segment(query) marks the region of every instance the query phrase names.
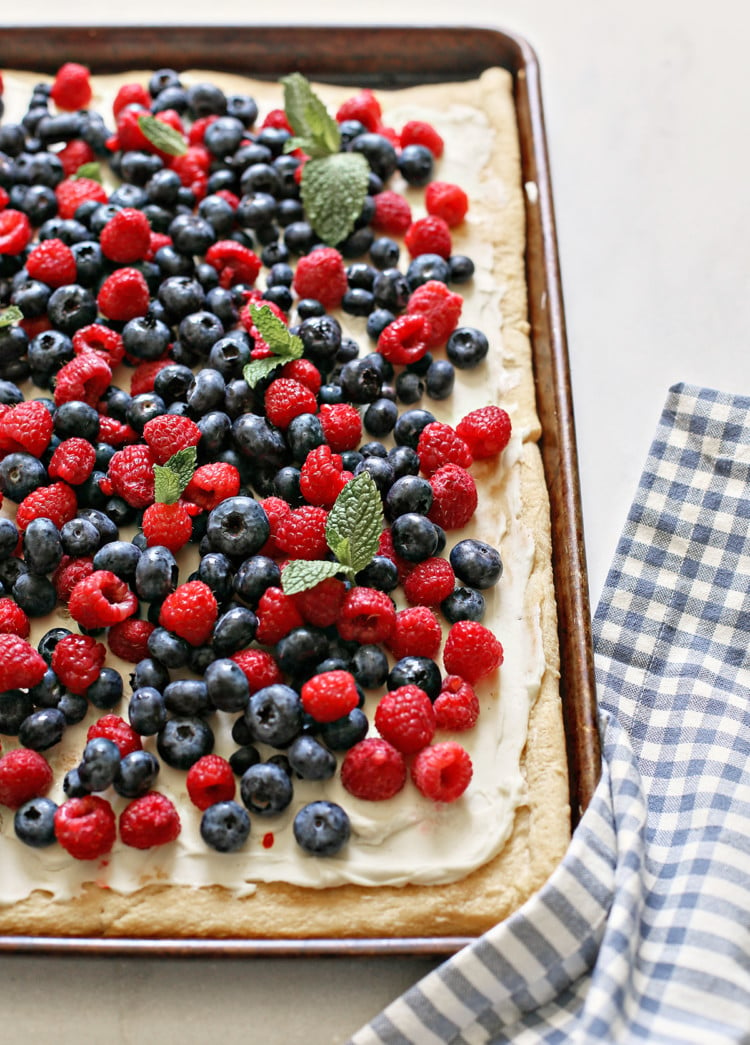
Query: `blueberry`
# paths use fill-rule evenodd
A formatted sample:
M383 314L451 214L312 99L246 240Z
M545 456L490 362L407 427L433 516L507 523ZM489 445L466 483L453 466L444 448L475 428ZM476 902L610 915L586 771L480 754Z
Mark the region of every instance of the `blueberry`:
M171 633L162 627L157 627L150 634L147 641L147 647L150 655L169 669L175 669L187 666L190 658L191 646L185 639Z
M431 700L435 700L441 691L441 674L438 665L430 658L414 656L403 657L396 662L388 674L386 682L388 690L393 690L405 685L415 685L427 693Z
M60 531L60 537L63 553L74 557L93 556L99 547L100 543L99 531L91 521L80 517L77 517L65 523Z
M29 688L28 695L35 707L57 707L65 690L63 686L52 669L48 668L40 681L35 685Z
M232 435L237 450L245 457L257 464L277 469L288 463L288 449L282 434L270 425L264 417L248 412L240 416L234 421Z
M376 645L366 644L358 647L353 653L350 664L350 669L357 683L365 689L376 689L385 683L389 670L388 658L382 648Z
M22 724L33 711L32 699L29 694L19 689L14 689L0 693L0 733L10 736L17 735Z
M394 472L391 462L385 457L381 457L372 455L364 458L362 462L355 467L354 474L358 475L365 471L369 473L382 497L386 496L388 491L394 480Z
M418 475L420 468L420 462L418 454L413 448L405 446L395 446L390 449L388 456L393 466L396 480L406 475Z
M399 445L404 445L416 449L422 429L437 419L430 411L418 408L414 408L401 414L394 428L394 440Z
M14 815L14 830L17 838L26 845L36 848L42 848L52 845L56 840L54 824L54 817L58 807L56 803L47 797L36 797L31 799L18 808Z
M458 587L441 603L441 610L447 621L452 624L462 620L468 620L478 622L483 619L485 611L485 600L481 593L472 588Z
M215 803L203 811L200 826L201 838L213 849L219 852L234 852L242 848L248 838L251 827L250 818L246 810L238 803L232 800Z
M204 680L187 678L173 681L166 686L163 695L164 702L168 712L178 716L189 717L204 715L212 710L208 697L207 686Z
M407 278L397 267L383 269L378 273L373 283L373 296L375 306L396 314L406 307L411 291Z
M59 530L49 518L40 517L34 519L28 524L23 537L23 547L24 559L30 572L41 575L51 573L60 562L63 554L63 548Z
M128 424L138 432L142 433L145 426L149 421L166 413L166 404L154 391L137 394L133 396L127 410L126 420Z
M187 770L200 758L213 751L215 739L212 729L203 719L196 717L175 717L168 720L157 736L157 749L163 761L172 768Z
M257 553L267 540L270 534L270 528L267 517L261 506L253 498L245 496L229 497L210 512L206 532L211 549L233 557L247 558Z
M240 781L240 793L243 804L252 812L262 816L271 816L281 812L289 806L293 796L293 788L289 775L279 766L274 763L267 762L254 765L247 769Z
M57 744L62 737L66 724L65 715L57 708L45 708L33 712L26 717L20 725L18 732L19 741L21 745L37 751L43 751Z
M434 167L434 158L432 152L425 146L418 144L411 144L404 147L399 154L398 163L399 172L408 184L418 187L423 187L431 180Z
M298 334L303 343L306 356L316 362L323 362L330 361L336 354L341 345L342 333L340 323L332 316L326 315L311 316L303 320L299 327Z
M384 505L388 518L392 520L409 512L425 515L429 512L433 499L433 491L428 480L415 474L408 474L396 479L388 490Z
M122 580L129 581L135 578L136 569L142 554L141 550L131 542L127 541L118 540L107 543L93 554L93 565L95 570L106 570L113 573ZM65 527L63 527L63 538L65 531Z
M487 589L495 585L502 575L503 567L499 552L487 543L470 537L457 543L450 552L450 562L458 579L470 587L482 590Z
M425 376L425 387L428 397L438 401L446 399L452 394L455 381L455 371L451 361L440 359L436 359L431 362Z
M386 137L375 132L366 132L359 135L352 140L348 147L350 151L361 153L365 156L372 171L383 181L387 181L397 168L397 154L393 145Z
M343 751L347 750L366 737L369 727L368 719L360 708L355 708L345 716L332 722L323 724L320 731L320 735L327 747L334 751Z
M406 279L411 291L431 280L447 283L450 277L450 264L438 254L427 253L419 255L410 262L406 272Z
M390 268L395 268L398 264L400 253L400 248L398 242L391 238L383 236L375 239L372 244L369 252L372 262L378 269L382 270Z
M89 709L89 705L87 697L79 694L75 694L65 690L61 695L56 708L63 714L66 725L73 725L82 721L86 715Z
M472 327L458 327L451 333L446 344L446 354L455 367L462 369L470 369L475 367L486 357L489 347L488 339L482 331Z
M275 747L284 747L296 737L302 727L303 711L298 693L288 685L277 683L260 689L250 696L244 717L252 736L257 740Z
M151 752L144 750L136 750L124 756L121 760L113 782L114 790L123 797L130 799L140 797L151 790L157 778L160 767L158 760Z
M369 434L381 438L389 434L393 429L398 416L398 408L394 402L386 398L381 398L371 402L364 413L363 422L364 426Z
M33 490L40 486L46 485L49 481L46 470L42 462L28 454L19 451L8 454L0 463L0 492L10 500L18 503Z
M324 632L311 626L302 626L294 629L278 642L276 648L276 658L279 665L284 672L290 675L307 675L313 667L327 656L329 651L329 645L328 640Z
M450 255L449 261L450 273L450 282L461 284L469 281L474 276L475 266L473 260L465 255Z
M397 554L411 562L418 563L432 556L436 553L438 545L438 535L434 524L424 516L413 512L409 512L399 516L392 522L391 531L394 548Z
M295 816L293 828L295 838L300 847L306 852L316 856L332 856L338 853L346 844L350 838L351 830L349 819L345 811L337 804L324 801L317 801L305 805Z
M43 617L53 612L57 603L57 597L55 587L47 577L25 572L19 575L12 587L11 594L27 615L34 618Z
M158 291L158 300L164 307L170 320L176 323L186 316L202 308L205 301L205 291L198 281L186 275L173 275L163 280ZM161 252L157 251L157 259Z
M131 686L134 692L141 687L153 687L161 693L170 680L169 671L161 664L151 658L146 657L136 663L130 676Z
M81 761L78 767L78 774L82 785L90 792L103 791L113 783L120 763L120 752L118 746L112 741L104 737L97 737L88 741L84 749Z
M233 579L233 588L237 595L252 606L256 606L260 598L269 587L279 587L281 575L278 564L272 559L261 555L255 555L245 560L238 568Z
M102 544L119 539L119 533L117 525L101 510L90 508L83 508L78 511L78 516L89 520L99 529L100 539Z
M123 328L122 333L124 347L129 354L140 360L148 361L162 358L169 346L173 336L170 328L166 323L152 315L147 314L129 320Z
M287 752L290 763L295 773L303 779L320 781L332 778L336 771L336 758L331 752L312 736L303 733L293 741Z
M161 602L176 587L178 578L178 566L174 556L165 546L155 545L144 549L138 559L134 575L135 589L138 596L146 602Z
M50 664L53 651L59 641L73 633L65 627L55 627L44 633L37 646L38 651L47 663Z
M154 391L168 404L185 399L188 389L192 383L194 375L190 368L179 364L171 363L159 370L154 380Z
M386 592L392 591L397 587L399 580L397 567L393 561L385 556L374 556L369 565L355 575L357 584Z
M241 777L250 767L257 764L261 761L261 756L257 748L251 744L247 744L239 747L231 754L228 760L234 774Z
M109 710L115 707L121 699L123 694L123 684L121 675L113 668L105 666L100 669L99 677L86 689L86 698L96 707L103 710Z
M287 428L286 437L288 446L294 462L300 465L304 462L310 451L326 442L319 416L312 414L305 413L295 416Z
M133 729L142 736L156 735L165 725L167 718L166 706L163 695L157 688L147 685L142 685L135 689L131 696L128 707L128 719Z
M48 302L48 315L50 320L55 328L65 334L72 335L77 330L94 322L97 317L97 306L96 299L90 289L77 284L67 284L53 290Z
M206 669L204 679L209 700L218 710L229 712L243 711L247 706L249 698L249 684L246 676L239 666L229 658L220 658L213 661Z
M196 214L181 213L170 224L168 233L176 250L180 253L190 256L205 254L216 238L213 228L210 223Z

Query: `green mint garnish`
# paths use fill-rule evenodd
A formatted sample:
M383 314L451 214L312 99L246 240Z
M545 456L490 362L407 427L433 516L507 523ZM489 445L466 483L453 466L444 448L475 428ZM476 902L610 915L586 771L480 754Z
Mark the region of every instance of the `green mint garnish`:
M288 361L301 358L304 348L302 341L297 335L292 335L285 323L275 315L268 305L259 306L251 302L248 307L254 324L264 342L273 353L274 356L250 361L243 369L243 376L248 385L252 387L278 367Z
M163 153L174 156L184 155L187 151L187 143L183 135L166 123L150 115L141 115L138 120L139 128L148 141L157 149Z
M95 181L101 184L102 180L101 168L98 162L94 161L83 164L78 168L73 176L74 179L85 178Z
M348 235L361 211L367 192L369 168L364 155L353 152L341 152L341 138L338 124L328 113L322 101L317 96L303 75L295 73L283 79L286 116L294 133L285 146L286 152L299 148L310 157L304 164L300 185L302 199L309 222L322 241L330 245L337 245Z
M155 502L170 504L176 503L188 485L196 468L197 458L197 451L195 446L191 446L179 451L169 458L165 465L154 465L155 495Z
M313 587L325 579L342 573L353 580L356 573L365 568L377 552L384 522L382 500L374 481L368 472L362 472L346 484L337 498L329 514L326 529L326 541L337 561L319 560L294 560L285 567L282 574L282 589L287 594L294 594Z
M10 326L10 325L23 319L23 312L16 306L12 305L0 310L0 327Z

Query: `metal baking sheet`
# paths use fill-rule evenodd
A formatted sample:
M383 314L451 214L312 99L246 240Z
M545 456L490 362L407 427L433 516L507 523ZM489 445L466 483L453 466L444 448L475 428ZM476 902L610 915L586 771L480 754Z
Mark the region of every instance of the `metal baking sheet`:
M474 78L491 65L503 67L513 75L524 185L535 187L526 196L529 309L538 409L542 425L541 449L551 504L553 556L561 654L561 689L570 775L572 827L576 825L599 779L600 760L588 591L571 386L554 213L538 61L531 45L518 34L482 27L295 27L281 26L85 27L5 28L0 36L0 67L54 72L64 60L82 62L95 73L111 73L135 68L200 67L273 80L295 68L310 78L381 88ZM174 957L266 955L439 955L452 953L470 941L466 938L438 936L432 938L304 940L172 940L0 937L0 952L115 955L160 954Z

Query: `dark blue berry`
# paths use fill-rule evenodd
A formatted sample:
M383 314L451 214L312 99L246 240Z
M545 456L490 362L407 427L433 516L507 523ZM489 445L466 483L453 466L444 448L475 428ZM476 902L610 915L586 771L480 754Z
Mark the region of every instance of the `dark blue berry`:
M113 782L114 790L123 797L130 799L140 797L151 790L158 776L160 766L158 760L151 752L141 749L129 753L122 758Z
M279 683L262 688L250 696L244 717L254 739L274 747L283 747L290 743L299 732L302 726L303 716L301 701L297 692L288 685Z
M369 644L360 646L353 652L350 664L350 669L357 683L364 689L376 689L385 683L389 669L388 657L380 646Z
M232 800L215 803L203 811L200 826L201 838L213 849L222 853L239 851L246 842L251 829L250 818L246 810L238 803Z
M56 708L43 708L28 715L19 726L18 735L21 745L37 751L43 751L53 746L60 741L65 730L66 720L63 712Z
M499 552L487 543L473 538L467 538L457 543L450 551L450 562L458 579L470 587L482 590L492 587L497 583L502 575L503 566Z
M415 474L406 474L396 479L388 490L384 505L388 518L392 520L407 513L427 514L432 506L433 498L432 488L428 480Z
M394 548L397 554L411 562L420 562L432 556L436 553L438 545L438 535L433 523L424 516L410 512L399 516L392 522L391 531Z
M287 808L293 798L293 788L289 775L275 763L267 762L254 765L247 769L240 781L240 793L243 804L252 812L262 816L273 816Z
M205 715L212 710L205 681L201 679L184 678L170 682L165 688L163 694L164 702L168 712L177 716L189 717Z
M336 771L336 758L331 752L312 736L307 734L302 734L296 738L288 748L287 756L294 772L303 779L317 781L331 779Z
M441 611L450 625L461 620L468 620L478 622L483 619L485 611L485 600L481 593L475 589L464 587L457 587L441 604Z
M36 797L29 800L16 810L14 817L14 830L17 838L24 844L34 848L42 848L54 844L56 840L54 821L54 817L58 807L54 801L46 797Z
M426 693L434 701L441 691L441 674L438 665L430 658L414 656L407 656L396 662L388 674L386 682L388 690L393 690L405 685L416 685Z
M181 769L188 769L200 758L212 752L215 740L213 730L201 717L176 717L168 719L157 736L157 749L163 761L172 768Z
M133 729L142 736L156 735L165 725L167 718L167 712L164 698L160 690L152 686L143 684L134 690L128 705L128 719Z
M210 663L203 674L208 698L212 705L220 711L231 712L243 711L247 706L249 698L249 684L243 671L235 662L227 658L219 658Z
M446 353L450 361L459 369L470 369L475 367L486 357L489 347L488 339L482 331L472 327L459 327L452 332L446 344Z
M369 727L369 722L364 712L359 708L355 708L347 715L332 722L323 724L320 730L320 735L325 744L333 751L343 751L347 750L366 737Z
M103 737L96 737L88 741L84 749L81 761L77 768L81 784L90 792L103 791L113 783L120 763L120 752L118 746L110 739Z
M121 699L123 694L123 682L120 673L113 668L105 666L100 669L99 677L86 689L86 699L96 707L103 710L109 710L115 707Z
M165 547L157 545L144 549L140 555L137 562L134 575L135 589L138 596L146 602L161 602L176 587L178 578L178 566L174 555Z
M332 856L338 853L346 844L350 838L351 830L349 819L342 807L334 803L323 801L317 801L305 805L295 816L293 828L295 838L299 846L306 852L316 856Z

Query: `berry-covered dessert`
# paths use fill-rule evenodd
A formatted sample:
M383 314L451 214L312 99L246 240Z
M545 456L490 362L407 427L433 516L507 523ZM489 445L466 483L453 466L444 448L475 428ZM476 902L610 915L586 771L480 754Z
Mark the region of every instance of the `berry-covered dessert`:
M174 68L102 78L71 61L50 77L3 71L0 93L0 640L0 932L138 936L282 936L457 935L480 932L510 912L542 883L565 849L569 824L547 498L540 460L524 281L524 205L510 76L490 69L477 81L384 91L314 85L293 71L278 84Z

